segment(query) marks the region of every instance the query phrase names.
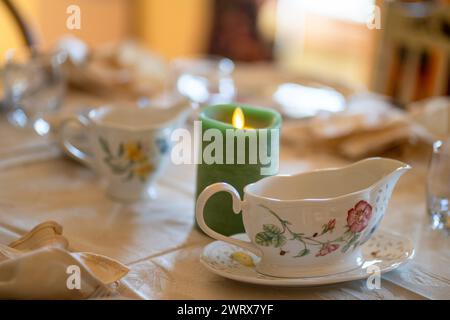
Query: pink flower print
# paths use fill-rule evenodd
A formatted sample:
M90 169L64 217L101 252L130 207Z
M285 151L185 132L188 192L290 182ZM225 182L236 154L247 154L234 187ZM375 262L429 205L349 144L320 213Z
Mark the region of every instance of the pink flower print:
M316 255L316 257L323 256L325 256L333 252L339 248L339 245L337 244L333 244L328 243L324 244L320 250Z
M336 219L331 219L333 220L330 220L326 226L326 231L328 231L332 232L334 230L336 223Z
M348 212L347 220L347 224L351 232L356 233L360 232L366 228L372 215L372 206L367 202L362 200L357 203L354 208L350 209Z

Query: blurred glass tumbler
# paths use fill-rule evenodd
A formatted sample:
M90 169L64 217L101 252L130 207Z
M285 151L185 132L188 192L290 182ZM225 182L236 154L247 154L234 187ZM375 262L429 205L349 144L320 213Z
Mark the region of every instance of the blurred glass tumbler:
M273 110L232 104L223 105L209 106L203 109L200 115L202 140L200 144L201 160L198 165L197 172L197 182L196 199L203 190L210 185L219 182L226 182L235 187L243 197L243 188L247 185L270 175L278 174L279 150L279 133L282 122L280 114ZM242 217L233 213L229 194L222 192L212 196L206 204L204 214L206 224L215 231L225 235L231 235L244 232ZM221 134L223 157L222 163L212 162L205 159L206 150L211 150L211 144L217 142L215 138L207 139L209 129L217 129ZM237 125L233 120L240 113L245 119L245 126L243 121ZM231 147L227 136L230 132L235 134ZM266 154L270 161L261 161L261 154ZM267 141L262 136L261 132L266 132ZM257 139L252 141L248 135L252 135ZM244 137L240 143L238 136ZM250 149L253 153L257 150L257 154L250 154ZM245 145L241 143L245 140Z
M45 120L46 115L57 110L61 106L66 90L66 83L61 69L61 65L65 60L66 54L60 51L46 54L37 53L33 50L27 48L25 51L11 50L7 57L7 63L4 70L3 79L6 107L8 111L8 119L15 126L24 128L29 127L33 128L38 134L43 135L47 134L50 129L49 125Z
M450 213L449 209L450 195L450 138L445 141L439 141L435 142L434 146L428 174L427 189L427 208L432 220L432 227L435 229L450 229Z
M182 95L188 98L193 102L199 105L217 104L228 103L234 100L236 94L236 90L232 76L235 66L231 60L220 56L200 56L189 58L179 58L173 61L171 66L174 89Z

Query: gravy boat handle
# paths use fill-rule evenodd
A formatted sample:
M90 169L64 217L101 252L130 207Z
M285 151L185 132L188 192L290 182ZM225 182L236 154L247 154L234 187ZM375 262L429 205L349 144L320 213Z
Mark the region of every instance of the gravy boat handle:
M237 190L232 186L226 183L216 183L209 186L202 191L197 200L196 209L196 218L197 222L200 227L206 234L215 239L229 243L240 247L245 249L261 257L261 253L258 247L253 244L253 243L240 240L225 236L209 228L205 222L204 217L204 208L209 198L213 195L218 192L228 192L232 196L233 206L233 210L235 214L239 214L242 210L242 202L239 194Z

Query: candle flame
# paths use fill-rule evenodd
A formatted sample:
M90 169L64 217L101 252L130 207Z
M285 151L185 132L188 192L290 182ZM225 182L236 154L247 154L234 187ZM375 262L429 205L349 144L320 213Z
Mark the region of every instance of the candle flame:
M245 126L245 119L244 114L241 108L237 107L235 110L232 117L232 126L238 129L243 129Z

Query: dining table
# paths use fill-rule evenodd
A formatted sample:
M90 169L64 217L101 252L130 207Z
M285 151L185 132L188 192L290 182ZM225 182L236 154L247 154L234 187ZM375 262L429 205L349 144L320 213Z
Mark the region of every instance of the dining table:
M56 135L39 136L31 130L16 128L9 124L5 116L1 114L0 126L0 243L7 244L19 238L41 222L52 220L61 225L73 251L97 253L117 260L129 267L130 271L120 282L112 299L228 299L239 300L262 299L322 299L326 300L409 299L450 299L450 239L447 232L432 230L426 207L426 184L428 163L421 158L402 158L414 168L402 178L395 189L385 217L380 228L409 238L414 245L415 257L397 269L382 275L380 289L370 289L364 279L329 285L306 287L274 287L243 283L223 278L208 271L199 261L203 248L214 240L197 228L194 220L196 177L196 164L169 164L156 184L157 194L155 199L126 204L114 201L106 195L97 175L91 170L64 155ZM297 173L321 168L346 166L350 161L330 152L304 150L295 144L282 142L280 149L280 173ZM105 99L78 92L69 92L59 114L70 115L103 103ZM237 76L247 83L253 78L277 81L274 77L261 76L257 68L237 66ZM251 102L251 87L246 100ZM259 92L255 83L253 94Z

